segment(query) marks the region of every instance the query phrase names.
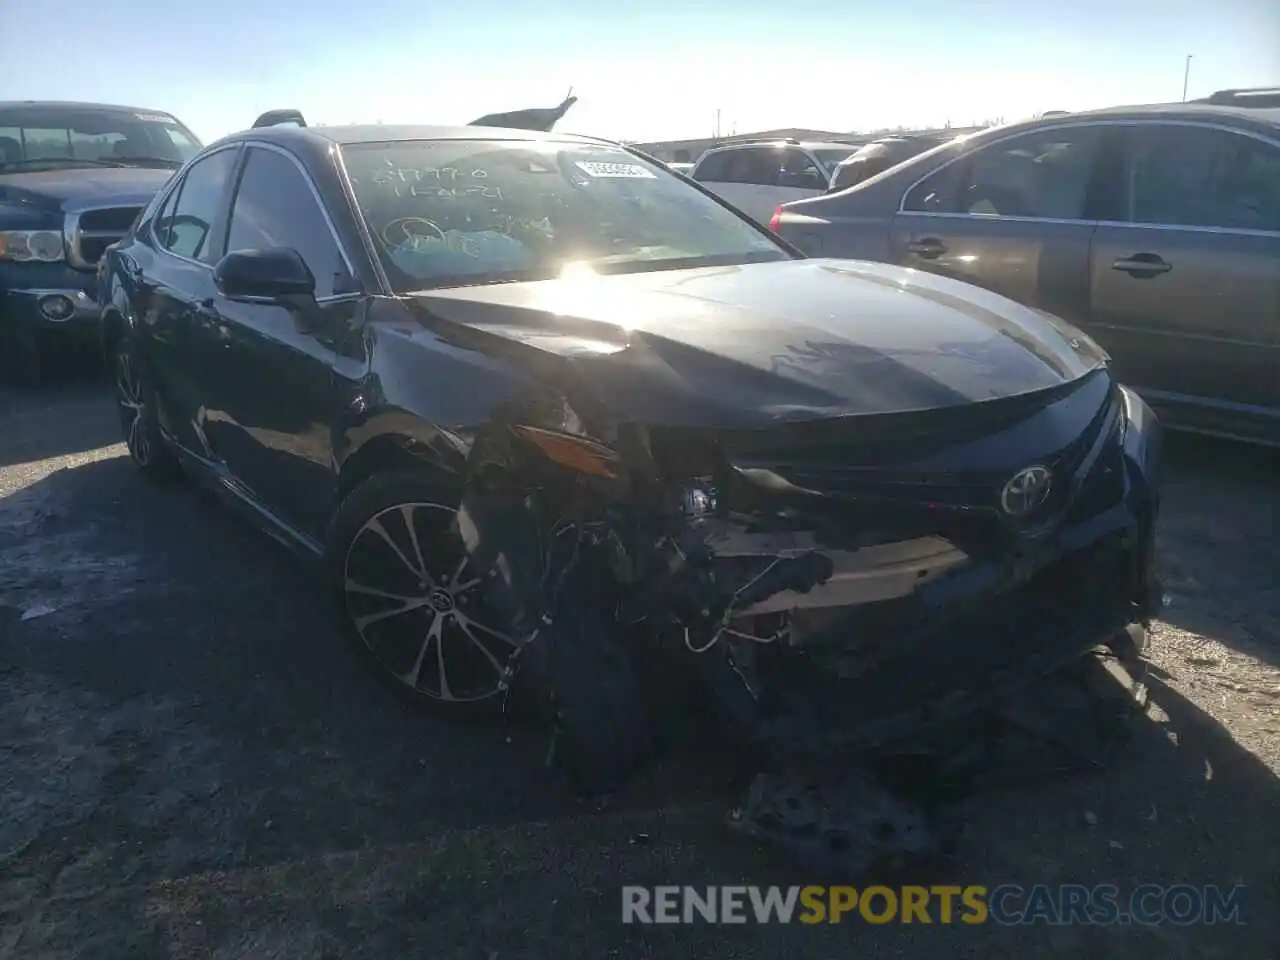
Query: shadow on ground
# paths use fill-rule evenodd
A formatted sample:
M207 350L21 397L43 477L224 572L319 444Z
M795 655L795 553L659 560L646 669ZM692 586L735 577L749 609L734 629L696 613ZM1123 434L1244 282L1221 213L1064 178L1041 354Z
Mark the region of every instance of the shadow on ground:
M1280 667L1280 576L1276 575L1280 546L1280 450L1185 435L1171 435L1167 444L1159 550L1169 603L1161 618L1174 627L1211 637L1232 648Z
M0 385L0 467L38 462L45 459L96 449L121 440L121 428L104 373L95 367L86 365L61 372L54 381L39 387L14 387Z
M1247 884L1251 891L1249 927L1021 927L917 925L623 927L619 921L622 884L794 882L795 871L726 832L719 823L729 797L714 746L694 744L647 774L603 812L581 810L542 770L545 739L537 731L451 726L404 710L364 676L333 630L322 597L293 560L189 489L145 485L119 456L62 471L0 501L0 868L0 956L451 957L463 958L666 957L972 956L1260 957L1276 941L1280 828L1277 778L1212 718L1156 679L1153 710L1116 761L1101 773L974 799L957 860L920 880L963 883ZM1174 561L1198 572L1190 543L1173 537Z

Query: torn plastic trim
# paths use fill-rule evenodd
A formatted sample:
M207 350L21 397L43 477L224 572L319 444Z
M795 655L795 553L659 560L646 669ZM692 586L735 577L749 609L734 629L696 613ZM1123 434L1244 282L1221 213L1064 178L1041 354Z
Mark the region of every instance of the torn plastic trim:
M941 537L922 537L898 542L866 546L856 550L835 550L821 548L812 532L750 534L729 524L711 520L704 525L708 528L707 544L714 557L755 556L795 557L815 551L831 561L832 573L826 580L804 592L781 591L739 610L740 617L802 609L852 606L906 597L924 585L970 562L968 555Z

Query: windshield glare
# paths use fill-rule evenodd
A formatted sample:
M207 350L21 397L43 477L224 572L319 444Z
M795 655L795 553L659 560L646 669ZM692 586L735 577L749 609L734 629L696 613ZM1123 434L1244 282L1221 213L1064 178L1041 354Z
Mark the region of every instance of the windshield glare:
M569 267L610 273L781 260L791 256L763 231L747 223L675 175L620 148L606 145L537 141L438 140L356 144L342 150L361 210L393 287L400 292L479 283L559 277Z
M198 139L173 118L162 113L66 108L21 108L0 110L0 171L7 164L21 164L27 167L38 166L41 159L65 167L69 161L101 162L127 162L127 158L147 158L181 164L196 154L201 146Z

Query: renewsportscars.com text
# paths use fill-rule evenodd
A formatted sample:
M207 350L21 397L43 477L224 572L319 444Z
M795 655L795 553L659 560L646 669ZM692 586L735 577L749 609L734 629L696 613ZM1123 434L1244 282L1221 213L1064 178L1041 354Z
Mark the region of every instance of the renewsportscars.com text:
M753 923L810 924L857 922L872 924L911 923L1027 925L1208 924L1244 923L1245 887L1142 884L1124 895L1116 885L1002 885L991 887L977 885L889 886L708 886L626 886L622 888L622 921L629 924Z

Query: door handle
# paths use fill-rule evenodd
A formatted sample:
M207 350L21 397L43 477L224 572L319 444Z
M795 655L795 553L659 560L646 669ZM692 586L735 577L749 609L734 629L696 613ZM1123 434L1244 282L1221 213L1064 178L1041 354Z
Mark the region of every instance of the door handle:
M909 252L923 259L936 259L946 252L946 247L938 240L934 238L925 238L920 240L907 243L906 248Z
M1112 264L1112 269L1127 273L1135 277L1149 277L1168 272L1172 270L1172 265L1158 255L1149 253L1138 253L1126 258L1116 259Z

